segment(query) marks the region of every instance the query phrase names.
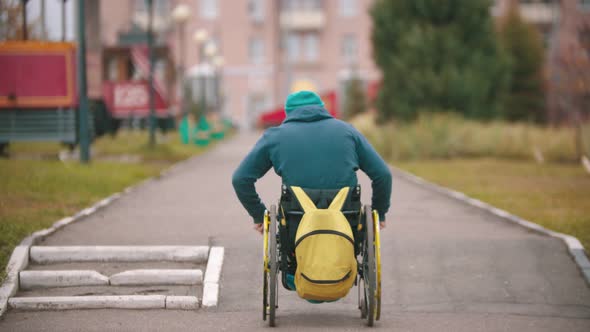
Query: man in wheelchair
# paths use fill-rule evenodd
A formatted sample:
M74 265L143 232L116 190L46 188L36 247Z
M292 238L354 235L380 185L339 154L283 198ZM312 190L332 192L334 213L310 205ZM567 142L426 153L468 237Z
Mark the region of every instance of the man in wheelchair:
M354 237L354 249L357 256L360 249L358 232L361 215L360 188L357 182L356 171L360 169L368 175L372 182L372 208L378 211L381 228L385 227L385 215L389 208L392 182L390 170L383 160L363 136L350 124L334 118L327 112L322 101L318 95L309 91L302 91L291 94L285 103L286 119L279 127L269 128L258 141L233 174L232 182L238 198L253 219L255 229L262 234L264 213L267 209L261 200L255 189L255 182L272 168L282 179L283 184L279 208L279 234L281 246L281 270L285 272L282 278L283 284L287 289L295 290L293 276L297 267L295 256L295 236L304 212L292 190L293 186L301 187L318 209L327 208L341 188L348 187L348 193L341 209L351 227Z

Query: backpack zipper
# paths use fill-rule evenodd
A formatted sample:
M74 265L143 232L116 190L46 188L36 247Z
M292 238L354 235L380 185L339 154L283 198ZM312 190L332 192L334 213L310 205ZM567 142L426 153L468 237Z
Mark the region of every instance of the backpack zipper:
M308 277L303 273L301 273L301 276L308 281L312 283L321 284L336 284L341 282L349 278L351 273L351 270L349 270L349 271L343 278L336 280L315 280Z
M318 234L331 234L340 236L345 238L346 239L354 246L354 240L346 234L338 231L332 230L317 230L307 233L298 239L295 244L295 249L301 242L301 241L310 236Z

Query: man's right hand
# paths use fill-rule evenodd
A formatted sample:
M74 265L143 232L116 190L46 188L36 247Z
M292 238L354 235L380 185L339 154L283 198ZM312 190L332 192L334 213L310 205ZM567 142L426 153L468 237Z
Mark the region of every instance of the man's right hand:
M261 234L263 234L263 223L255 223L253 229L254 227L254 230Z

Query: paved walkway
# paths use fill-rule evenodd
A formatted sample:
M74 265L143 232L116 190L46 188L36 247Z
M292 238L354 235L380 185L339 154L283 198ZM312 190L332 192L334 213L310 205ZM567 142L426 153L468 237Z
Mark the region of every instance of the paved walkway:
M383 232L383 316L376 329L402 331L590 331L590 291L560 240L535 234L399 178L394 178L394 193L388 226ZM219 308L209 311L201 309L197 312L173 311L95 310L59 312L9 312L0 323L0 331L113 331L258 330L266 327L261 318L261 237L252 230L251 222L235 197L231 185L231 173L258 137L252 135L242 135L222 144L214 150L185 164L169 176L148 184L87 219L71 225L51 236L41 245L191 245L214 244L226 247ZM356 289L343 301L332 304L312 305L281 289L279 296L278 327L285 330L317 329L322 330L357 330L365 326L356 307ZM270 174L257 184L266 202L273 202L279 195L279 178ZM370 184L363 175L364 201L369 201Z

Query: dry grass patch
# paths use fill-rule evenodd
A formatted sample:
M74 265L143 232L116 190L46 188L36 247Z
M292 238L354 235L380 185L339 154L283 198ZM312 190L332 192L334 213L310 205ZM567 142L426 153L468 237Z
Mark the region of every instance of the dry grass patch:
M490 159L479 159L469 160L459 159L457 160L437 160L398 162L395 165L414 174L441 185L455 189L555 231L575 236L580 240L586 249L590 248L590 176L577 164L536 164L531 162Z

